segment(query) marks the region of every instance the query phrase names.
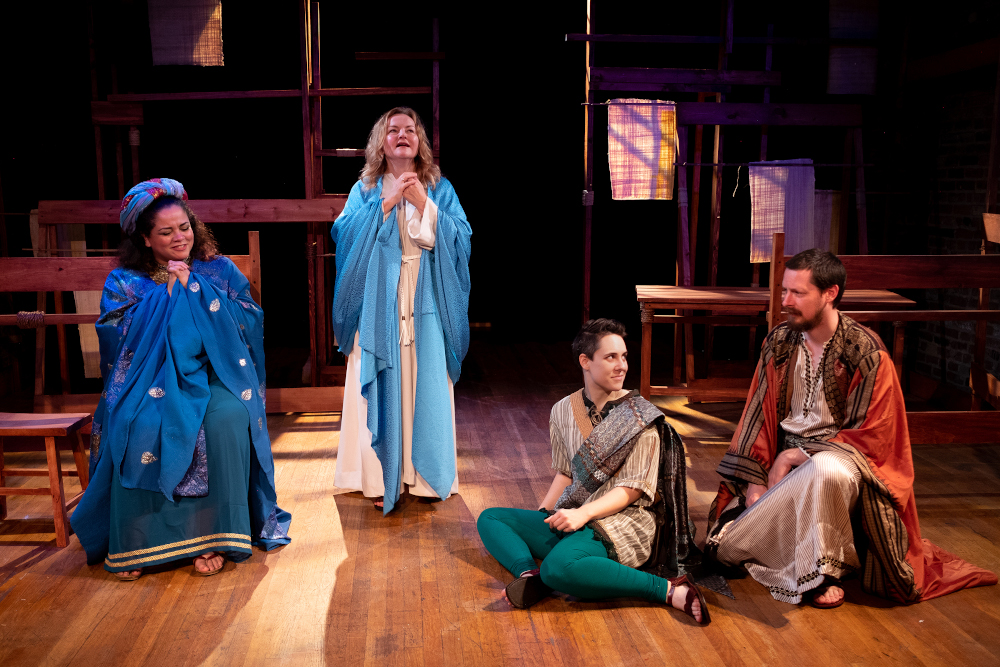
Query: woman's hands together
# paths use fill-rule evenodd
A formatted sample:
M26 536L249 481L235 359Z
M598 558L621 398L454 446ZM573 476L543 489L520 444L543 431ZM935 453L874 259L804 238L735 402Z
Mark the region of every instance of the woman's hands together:
M417 209L422 216L426 198L426 192L415 172L403 172L387 190L383 190L382 207L383 213L387 213L400 203L404 198Z
M175 282L179 280L186 290L190 271L189 267L185 262L172 260L168 262L166 269L169 274L167 284L168 294L172 294L172 288Z

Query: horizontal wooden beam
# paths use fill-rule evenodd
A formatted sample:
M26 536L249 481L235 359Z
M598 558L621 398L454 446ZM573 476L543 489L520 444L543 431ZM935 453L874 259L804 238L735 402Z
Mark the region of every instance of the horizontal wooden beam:
M315 156L328 157L365 157L365 149L320 149L314 151Z
M654 92L677 93L711 93L715 92L730 93L733 87L729 85L705 84L649 83L639 83L599 82L592 84L591 89L609 92Z
M445 52L355 52L355 60L445 60Z
M981 42L961 47L939 54L912 61L907 66L906 77L907 81L917 81L949 75L988 65L996 66L1000 55L1000 38L993 38Z
M348 196L344 194L308 200L302 199L241 199L219 200L189 200L189 205L204 223L271 223L294 222L332 222L340 214ZM39 202L39 224L119 224L120 200L47 200Z
M404 95L431 94L432 90L431 86L420 86L416 87L382 87L360 88L327 88L309 91L310 97L346 96L389 95Z
M108 275L118 264L117 256L107 257L65 258L61 257L12 257L0 258L0 292L22 292L76 290L101 290ZM68 314L46 316L47 324L92 323L97 319L96 315L91 316ZM5 325L13 325L16 315L1 315L0 322ZM75 318L93 317L82 321L67 321L57 322L49 317Z
M125 93L109 94L107 98L108 102L116 103L129 102L174 101L201 100L244 99L289 98L302 96L302 91L298 89L281 89L277 90L248 90L226 91L179 92L171 93Z
M911 444L1000 444L1000 411L956 412L938 411L940 412L906 412Z
M880 311L854 311L847 309L842 310L853 319L862 322L891 322L898 321L903 322L926 321L1000 321L1000 310L952 310Z
M340 387L312 387L282 388L268 387L267 392L266 410L268 414L294 412L342 412L344 387ZM57 413L68 410L94 413L100 398L100 394L71 394L35 396L35 411L41 413Z
M4 476L48 476L49 472L47 468L14 468L4 466ZM68 477L75 476L79 476L78 470L73 469L61 469L61 476ZM35 440L37 445L37 437Z
M677 124L682 125L779 125L802 126L835 126L858 127L862 125L862 110L860 105L846 104L806 104L681 102L677 106Z
M689 324L710 324L718 326L754 326L766 324L766 318L762 317L746 316L721 316L707 315L703 316L673 315L654 315L654 323Z
M649 68L627 67L591 67L588 72L593 89L602 89L604 83L615 84L632 83L655 84L744 85L767 86L779 86L781 82L781 72L705 69Z
M106 125L141 126L144 122L142 103L133 102L129 103L116 103L100 101L91 101L92 124L97 125Z
M838 255L847 272L846 289L871 289L876 287L887 289L932 289L1000 287L1000 255L965 254L961 255Z
M690 44L717 44L723 42L723 38L719 36L665 35L603 34L567 33L564 41L571 42L655 43ZM875 44L875 40L865 39L817 38L746 36L736 36L731 40L736 44L748 44L823 45L827 44L844 45L863 45L870 46Z
M113 103L130 102L210 100L239 99L300 98L303 93L298 89L275 90L225 91L183 92L173 93L133 93L108 95L108 101ZM420 87L364 87L312 89L307 92L310 97L384 95L431 94L431 86Z
M302 387L298 388L267 388L267 413L306 412L341 412L343 405L344 387Z

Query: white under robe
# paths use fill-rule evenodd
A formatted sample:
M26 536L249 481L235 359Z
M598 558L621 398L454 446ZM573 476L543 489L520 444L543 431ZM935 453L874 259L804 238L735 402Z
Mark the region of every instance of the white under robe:
M428 196L422 216L413 205L402 199L396 208L402 254L397 300L400 320L400 361L402 421L402 480L411 494L426 497L439 496L414 468L412 461L413 420L417 379L417 354L414 338L413 309L421 252L434 249L436 234L437 206ZM384 496L384 482L382 465L371 445L372 435L367 426L367 401L361 394L360 373L361 349L358 343L359 334L355 332L355 340L347 362L344 400L334 484L339 488L362 492L367 498ZM449 389L453 434L453 442L457 443L453 383L445 371ZM383 192L390 190L396 180L391 173L383 174ZM456 443L456 476L449 494L458 493L457 447Z
M817 452L759 498L757 502L711 539L718 547L718 561L735 566L743 564L755 580L767 587L776 600L798 604L804 594L822 584L825 575L841 578L860 569L861 564L855 548L851 517L857 502L862 475L850 457L834 452ZM836 433L836 427L824 393L822 372L803 341L800 347L793 378L790 415L780 424L792 436L823 439ZM735 505L739 498L734 498L730 505Z

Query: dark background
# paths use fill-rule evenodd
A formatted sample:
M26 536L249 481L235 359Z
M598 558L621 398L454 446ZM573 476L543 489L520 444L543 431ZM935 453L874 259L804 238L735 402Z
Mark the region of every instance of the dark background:
M456 189L473 228L471 321L490 323L494 341L569 340L580 323L582 302L584 78L584 43L564 41L565 33L586 32L585 1L517 2L483 4L382 4L359 7L324 1L320 6L323 87L430 85L431 63L354 61L354 51L430 51L432 15L441 20L441 167ZM985 203L985 170L967 173L944 157L953 138L961 135L966 167L986 165L996 68L991 66L910 84L901 77L901 64L1000 34L1000 10L994 1L913 2L879 2L879 82L876 96L827 96L827 45L775 46L773 69L782 73L782 86L771 89L771 101L859 103L864 106L867 189L897 194L869 196L869 238L872 253L978 252L975 212ZM87 2L4 3L0 11L3 92L0 179L7 213L27 212L41 200L98 198L90 86ZM146 102L140 152L141 177L168 176L183 182L192 199L304 197L300 100L289 99ZM121 0L92 3L101 99L112 90L111 62L116 62L118 93L300 88L298 7L296 2L223 2L224 68L151 67L146 2ZM607 160L606 107L596 108L591 315L617 317L639 338L635 284L674 284L676 202L611 202ZM268 308L268 350L308 349L305 225L254 225L262 236L263 300ZM593 1L595 33L718 35L721 11L717 2L675 3ZM323 98L324 148L362 148L373 121L392 104L412 105L430 126L430 96ZM724 169L719 285L749 285L749 190L746 170ZM777 37L825 37L829 33L826 2L754 2L736 2L736 36L763 36L770 21ZM718 45L596 44L596 66L717 67ZM842 161L842 130L817 128L770 128L769 159L811 157L818 162ZM325 191L346 193L356 180L363 158L324 158ZM734 162L758 159L759 127L727 128L725 160ZM697 284L707 284L709 172L704 171ZM746 333L721 329L716 338L716 358L747 358ZM729 69L763 69L764 46L736 45ZM223 252L246 253L246 226L215 225ZM10 254L29 246L26 217L6 217ZM113 169L113 133L104 131L107 198L120 198ZM840 169L817 169L817 188L840 188ZM762 101L760 88L736 88L726 101ZM641 97L694 101L695 94L639 93ZM852 205L848 252L857 249ZM706 128L704 161L711 161L711 128ZM31 362L30 336L20 353ZM945 193L963 191L953 207ZM632 94L600 94L598 101ZM126 185L130 187L126 141Z

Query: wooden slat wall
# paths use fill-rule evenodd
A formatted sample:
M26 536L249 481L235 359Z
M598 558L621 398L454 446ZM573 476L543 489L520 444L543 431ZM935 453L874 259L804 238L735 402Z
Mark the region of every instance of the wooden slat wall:
M316 199L305 200L293 199L265 199L191 200L187 203L204 223L230 223L333 222L343 209L347 195L332 195ZM39 202L39 224L119 224L120 200L49 200Z

